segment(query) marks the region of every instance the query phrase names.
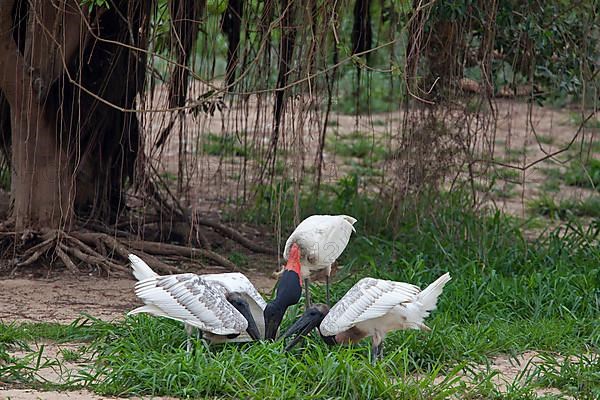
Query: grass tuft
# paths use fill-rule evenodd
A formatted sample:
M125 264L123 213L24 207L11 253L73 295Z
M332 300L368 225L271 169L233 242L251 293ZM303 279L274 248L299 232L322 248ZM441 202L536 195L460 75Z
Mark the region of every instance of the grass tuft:
M364 275L408 282L424 287L448 270L453 278L440 297L438 307L426 321L432 332L406 331L391 333L385 340L384 359L373 367L369 362L369 341L350 347L328 347L317 337L311 337L291 353L283 353L283 342L273 342L208 347L198 340L191 356L185 353L185 334L181 325L173 321L141 315L113 324L85 317L69 325L44 324L0 325L0 381L29 384L36 380L35 351L28 360L12 358L10 350L38 340L85 343L80 353L82 366L62 388L85 387L102 395L243 398L379 398L390 399L503 398L536 398L539 387L554 387L576 398L597 398L600 294L600 246L598 242L599 226L584 227L571 222L533 242L525 238L518 227L521 222L497 212L475 214L464 196L439 193L427 203L403 204L405 210L398 219L378 213L381 203L358 193L358 177L328 187L319 198L301 198L301 208L309 214L314 206L323 213L345 212L358 218L356 233L339 261L342 267L332 287L332 300L338 299ZM496 373L485 365L497 354L517 354L531 349L548 354L559 354L556 359L548 358L535 370L530 368L501 391L495 380ZM303 311L301 304L291 308L282 325L282 331ZM311 286L314 301L323 301L326 295L320 285ZM282 221L289 221L286 193L283 189ZM63 358L75 361L77 354L63 352ZM580 357L573 363L564 362L573 356Z

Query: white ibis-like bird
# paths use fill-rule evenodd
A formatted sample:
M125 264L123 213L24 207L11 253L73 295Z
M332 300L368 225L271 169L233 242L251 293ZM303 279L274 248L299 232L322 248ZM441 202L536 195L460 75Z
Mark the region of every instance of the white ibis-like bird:
M138 281L135 286L135 294L146 304L129 312L128 315L144 313L173 319L184 323L188 335L187 346L187 352L191 350L190 336L193 328L197 328L206 335L208 340L221 342L235 339L245 332L254 340L260 339L260 333L253 316L252 307L247 299L255 297L242 292L227 290L227 285L217 281L214 276L207 279L202 276L190 273L161 276L155 273L145 262L131 253L129 257L132 266L134 275ZM229 278L229 287L237 287Z
M356 343L367 337L372 337L372 362L375 362L381 351L381 345L387 333L397 330L413 329L430 330L424 323L424 319L428 317L431 311L435 309L438 297L442 292L444 286L451 278L447 272L422 291L418 287L411 284L386 280L370 278L363 278L352 287L331 309L323 304L317 304L307 310L300 319L289 328L283 337L297 336L287 345L286 350L290 349L316 326L324 340L328 345Z
M349 241L351 234L356 231L353 225L357 220L351 216L341 215L313 215L302 221L291 234L287 241L284 249L283 258L288 261L299 262L301 266L301 273L305 286L305 294L306 308L310 306L309 278L311 271L326 270L326 290L327 302L329 306L329 291L331 266L344 251Z

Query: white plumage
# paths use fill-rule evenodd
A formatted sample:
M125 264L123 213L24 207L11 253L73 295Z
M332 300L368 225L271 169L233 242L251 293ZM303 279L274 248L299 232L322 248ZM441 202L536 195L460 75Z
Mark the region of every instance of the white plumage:
M131 253L129 257L132 266L134 275L138 281L135 286L135 294L146 304L133 310L127 314L147 313L176 320L184 323L189 334L191 326L197 328L204 332L206 339L212 342L239 341L248 341L253 339L246 333L248 321L228 300L228 296L234 293L241 295L249 304L252 315L258 323L260 332L264 336L264 318L262 312L266 306L265 302L248 279L241 273L214 274L200 275L189 273L161 276L155 273L145 262ZM233 339L224 335L239 335Z
M442 292L444 286L451 278L447 272L422 291L416 286L411 284L386 280L370 278L365 278L356 283L331 309L323 304L317 304L309 308L300 319L289 328L284 337L298 335L287 345L286 350L291 348L300 340L301 336L307 334L314 327L318 325L320 333L328 344L339 344L356 343L367 337L372 337L372 362L376 360L381 351L381 345L387 333L397 330L406 329L415 329L430 330L424 323L424 319L436 308L437 299Z
M417 286L407 283L371 278L365 278L356 283L331 309L320 325L320 332L325 336L334 336L342 333L352 328L356 328L367 336L379 336L382 340L389 331L404 329L428 329L423 322L430 312L436 308L437 298L441 293L445 284L452 278L447 272L421 292Z
M234 273L204 274L200 276L209 283L215 283L225 294L232 293L240 293L249 304L251 313L255 321L261 337L264 338L265 332L264 310L267 304L250 280L242 273L232 272ZM239 336L233 339L220 338L216 337L212 338L213 342L219 342L223 341L234 342L241 342L252 341L252 339L246 332L242 332ZM207 339L211 340L209 336Z
M307 218L300 223L288 238L284 250L283 256L286 261L288 259L291 247L294 243L298 245L300 249L301 259L301 270L303 278L309 278L311 271L326 269L329 276L332 263L342 254L348 243L352 232L355 232L353 225L357 220L351 216L341 215L314 215Z
M138 282L135 286L135 293L146 305L133 310L128 314L136 314L142 312L173 319L207 332L219 335L239 334L247 328L248 324L245 318L227 301L222 292L209 284L197 275L189 273L148 278Z

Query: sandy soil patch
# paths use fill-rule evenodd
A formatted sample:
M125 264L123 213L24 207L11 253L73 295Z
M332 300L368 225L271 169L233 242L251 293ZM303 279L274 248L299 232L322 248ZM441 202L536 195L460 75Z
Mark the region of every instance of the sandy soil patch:
M85 390L81 390L64 392L52 391L40 391L32 389L4 389L0 388L0 396L2 399L11 400L110 400L123 399L116 397L109 397L97 395ZM171 400L176 398L170 397L152 397L148 396L143 399L166 400ZM130 400L139 400L139 397L131 397Z
M138 303L133 291L135 280L123 278L117 279L89 277L76 278L65 274L61 278L52 280L34 279L3 279L0 283L0 321L7 323L15 321L20 322L50 322L69 323L84 313L106 320L121 318L127 311L135 307Z
M528 351L515 356L505 355L501 355L491 358L488 365L472 365L463 370L458 373L459 381L471 385L475 384L476 380L472 374L478 374L497 373L489 379L500 393L507 393L512 385L516 384L518 386L525 381L527 375L535 370L536 366L542 364L544 361L539 352L533 351ZM537 396L544 396L549 395L560 396L561 399L573 399L573 397L563 394L559 389L552 387L540 387L534 389ZM435 378L434 383L439 384L448 379L443 374ZM562 360L559 356L557 360Z
M0 322L4 323L19 322L55 322L67 324L85 313L101 319L109 321L123 318L128 311L142 304L136 297L133 288L136 281L132 278L123 277L115 278L81 277L77 278L69 276L65 273L59 278L49 280L43 279L7 279L3 278L0 282ZM251 280L261 293L270 293L276 282L276 277L260 273L248 274Z

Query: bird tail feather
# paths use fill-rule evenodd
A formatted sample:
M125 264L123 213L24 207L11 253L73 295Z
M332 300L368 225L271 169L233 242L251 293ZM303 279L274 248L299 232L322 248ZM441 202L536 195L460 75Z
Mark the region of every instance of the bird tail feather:
M424 310L428 312L434 310L435 310L438 297L442 292L445 284L451 280L450 273L445 273L421 292L419 293L418 298L419 303L421 304Z
M160 276L152 270L144 261L137 256L133 254L129 254L128 258L129 258L133 270L133 274L138 281L141 281L145 279L152 278Z
M352 225L352 229L355 233L356 231L356 230L353 225L357 222L357 219L353 217L345 215L342 215L342 218L346 221Z
M150 314L156 316L169 317L166 313L156 306L154 305L147 305L136 308L127 313L127 315L134 315L142 313L145 313Z

